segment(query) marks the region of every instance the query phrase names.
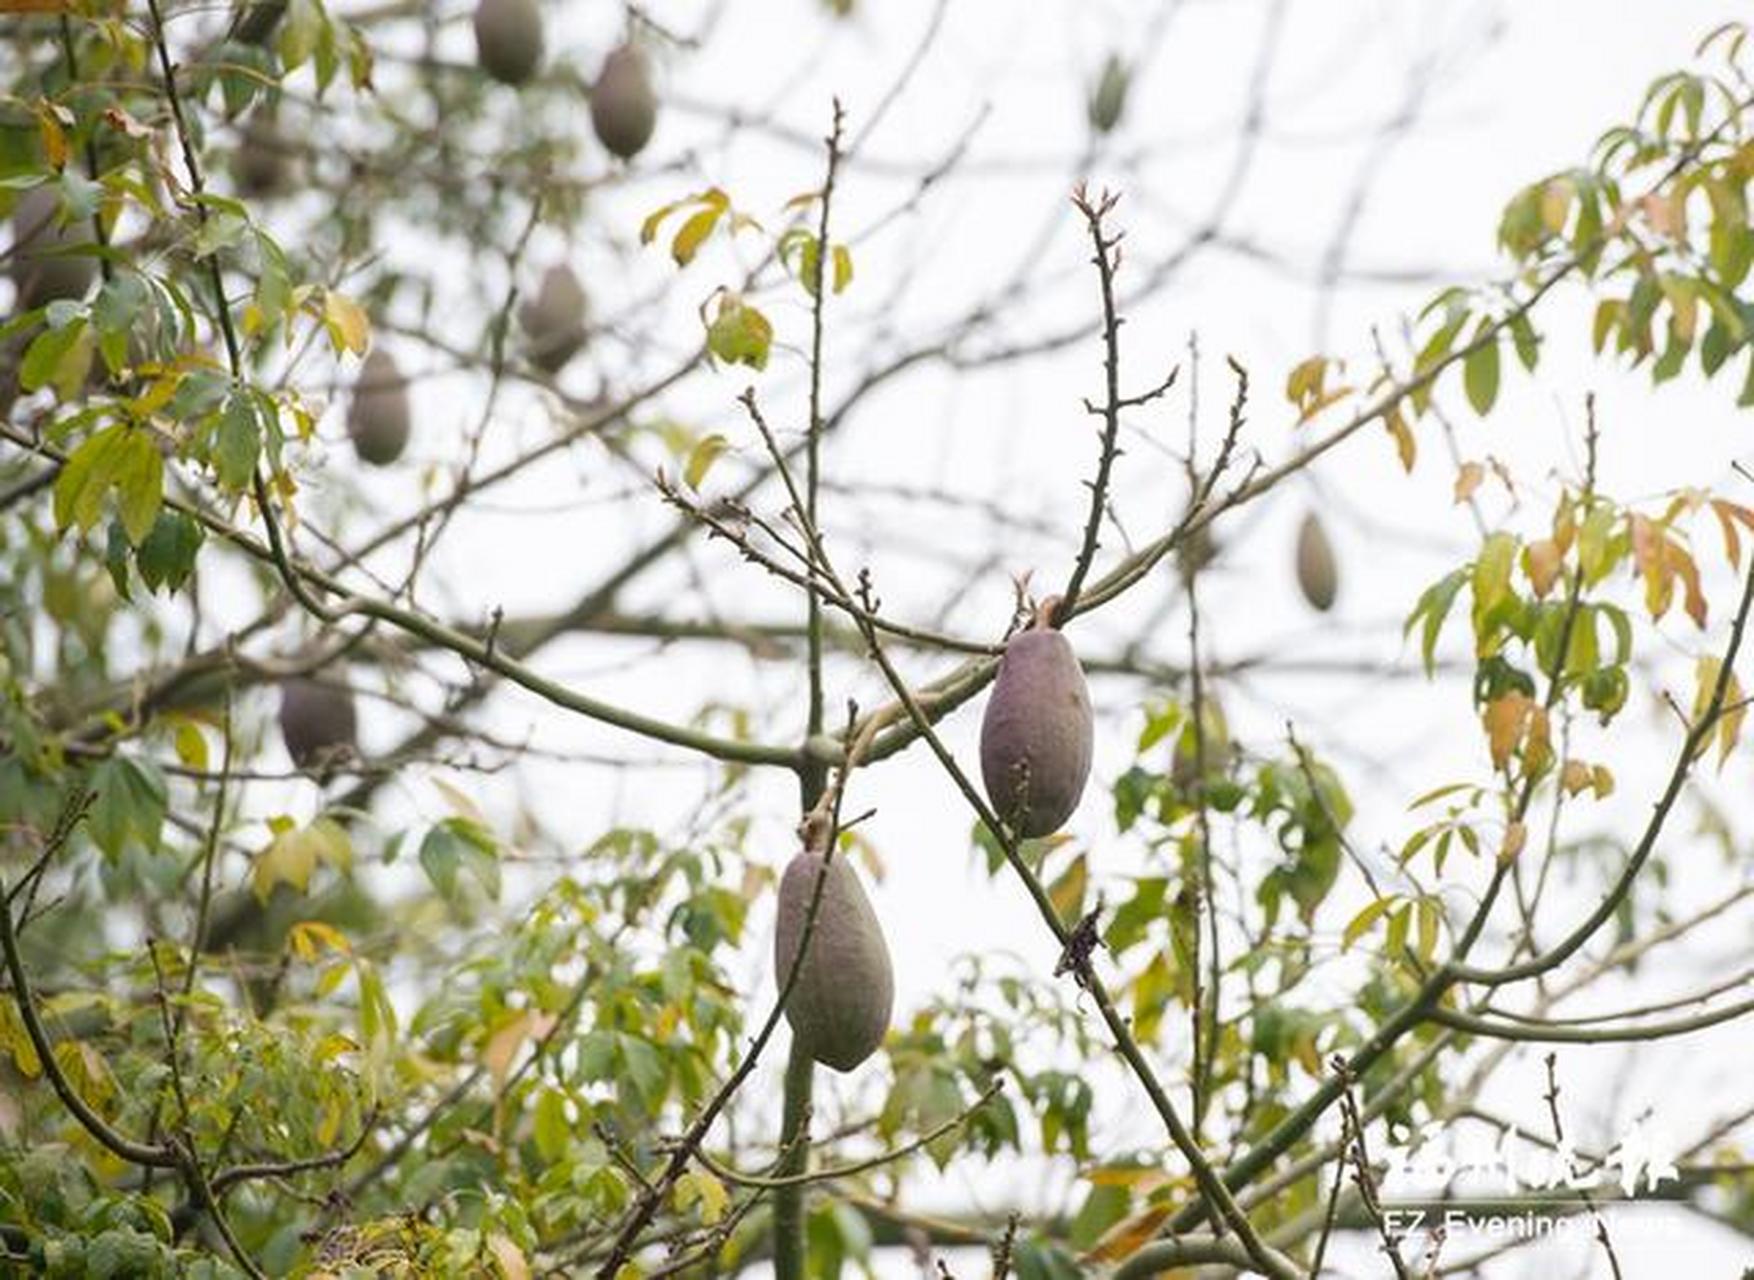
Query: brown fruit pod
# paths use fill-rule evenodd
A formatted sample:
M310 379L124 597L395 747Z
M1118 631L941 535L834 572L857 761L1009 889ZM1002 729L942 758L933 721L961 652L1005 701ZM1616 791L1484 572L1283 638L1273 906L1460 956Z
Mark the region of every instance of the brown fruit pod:
M855 871L843 852L826 859L823 851L807 848L792 859L781 877L774 954L776 986L783 993L794 962L800 966L784 1012L798 1042L817 1061L844 1073L855 1069L879 1047L887 1031L893 1004L893 975L889 952L878 920ZM800 949L819 879L822 891L809 941L800 960Z
M356 753L357 717L351 690L344 685L303 677L295 677L282 681L279 725L285 746L294 763L301 769L322 768Z
M407 383L393 357L381 349L374 349L364 360L347 419L347 428L360 460L375 466L386 466L395 462L405 450L410 434L410 412Z
M981 726L981 761L984 786L998 817L1024 838L1045 836L1061 827L1076 809L1089 775L1093 749L1094 725L1087 687L1078 659L1063 634L1048 624L1057 600L1042 603L1033 626L1014 635L1007 644Z
M519 321L529 340L528 354L532 363L550 375L558 373L585 344L587 333L588 298L574 270L566 264L555 264L545 272L535 293L519 305Z
M658 104L646 55L634 45L623 44L608 55L590 95L591 117L595 133L607 150L622 160L631 159L647 145L655 129Z
M1301 592L1312 607L1324 612L1330 609L1337 598L1338 580L1337 560L1330 541L1318 516L1312 512L1305 516L1299 530L1296 549L1296 575Z
M525 84L535 75L543 60L545 43L542 16L536 0L481 0L473 16L479 66L497 81L515 86Z

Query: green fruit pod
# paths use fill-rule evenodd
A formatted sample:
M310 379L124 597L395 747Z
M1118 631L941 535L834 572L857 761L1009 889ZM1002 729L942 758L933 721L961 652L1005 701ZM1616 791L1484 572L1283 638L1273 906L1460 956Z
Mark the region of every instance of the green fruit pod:
M1087 105L1088 120L1096 132L1105 134L1113 130L1122 118L1130 85L1130 73L1118 55L1112 53L1106 61L1095 86L1091 90Z

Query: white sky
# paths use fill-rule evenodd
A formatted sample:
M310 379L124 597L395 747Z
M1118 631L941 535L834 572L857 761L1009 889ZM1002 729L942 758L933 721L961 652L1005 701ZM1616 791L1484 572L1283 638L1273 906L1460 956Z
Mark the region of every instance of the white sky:
M1283 373L1317 347L1357 357L1443 282L1491 275L1497 211L1522 182L1586 159L1596 134L1630 114L1650 78L1688 62L1697 37L1737 6L1694 0L1648 3L1293 0L1268 84L1261 144L1214 245L1128 319L1129 383L1152 382L1198 332L1206 445L1211 446L1230 389L1219 358L1234 352L1256 380L1249 442L1274 458L1295 446ZM881 162L939 159L971 129L965 172L857 248L858 280L831 316L829 400L887 351L868 322L882 315L908 343L1003 279L1030 253L1053 290L999 320L997 339L1052 331L1092 316L1097 296L1079 226L1065 199L1072 162L1086 143L1082 90L1110 49L1135 50L1158 13L1144 3L1007 4L958 0L913 80L844 177L836 216L844 235L891 211L911 187ZM1473 526L1448 497L1454 473L1440 433L1425 427L1416 475L1403 479L1385 436L1369 431L1278 495L1219 524L1223 556L1204 588L1208 652L1222 660L1267 650L1402 662L1398 622L1424 585L1471 554ZM1010 570L1062 580L1081 521L1094 443L1079 400L1100 387L1096 344L1084 340L1060 355L974 375L927 369L869 400L825 453L829 478L950 488L1052 526L1053 538L1016 538L947 619L952 630L993 635L1007 614ZM1552 308L1540 389L1508 362L1502 408L1484 425L1449 394L1462 457L1504 459L1527 489L1508 527L1527 532L1546 518L1555 472L1573 476L1583 392L1600 392L1605 491L1645 498L1682 483L1721 484L1742 446L1731 375L1703 391L1688 377L1658 393L1587 359L1587 310L1568 301ZM1117 186L1136 273L1209 214L1229 172L1267 4L1200 0L1174 9L1094 178ZM1013 951L1033 971L1052 966L1051 944L1016 885L981 871L968 851L968 817L923 748L858 778L852 805L879 811L867 829L890 872L873 894L897 963L898 1021L936 989L956 953ZM1398 845L1411 828L1404 800L1438 783L1482 772L1478 739L1461 686L1402 677L1338 682L1280 676L1221 691L1239 737L1270 750L1293 716L1305 741L1340 764L1360 802L1356 843ZM655 500L592 506L630 482L598 449L586 448L497 493L449 535L428 604L464 619L562 607L668 517ZM786 127L816 137L838 92L856 134L914 49L932 6L867 3L849 24L830 25L808 0L732 4L703 50L666 56L667 86L693 103L769 108ZM549 648L536 665L615 699L684 718L714 697L801 708L794 673L715 650L579 637ZM593 224L622 241L654 205L714 182L771 225L784 198L817 184L815 153L752 131L728 146L708 113L669 108L642 169L699 145L690 175L663 173L602 201ZM835 507L827 521L843 565L868 563L896 616L931 618L994 537L981 522L920 505ZM632 774L538 764L469 787L503 803L518 791L552 827L587 840L613 821L674 825L701 772ZM1152 538L1174 516L1187 407L1184 385L1165 405L1132 416L1115 501L1130 536ZM1726 1031L1700 1050L1641 1054L1613 1085L1694 1119L1746 1068L1747 1034ZM1115 842L1104 799L1137 727L1138 682L1109 682L1093 690L1104 718L1093 785L1070 829L1110 874L1137 866L1138 847ZM714 245L674 289L660 344L598 352L619 386L662 367L699 332L693 310L755 247ZM1599 821L1628 831L1667 760L1666 727L1638 704L1595 749L1623 780ZM1289 562L1293 528L1312 504L1326 515L1345 580L1336 613L1317 619L1296 598ZM595 229L569 248L604 316L674 273L662 252L623 259ZM548 748L653 754L612 731L550 712L520 693L495 700L494 724ZM731 438L735 452L708 484L727 484L760 444L732 410L746 370L696 380L665 412ZM714 606L734 615L795 618L799 605L718 546L693 553ZM1748 1248L1679 1218L1674 1231L1620 1242L1628 1277L1683 1260L1725 1267ZM968 1160L926 1191L925 1203L978 1208L1036 1192L1028 1170L1004 1175ZM1345 256L1353 278L1326 304L1311 282L1362 170L1380 163ZM417 400L426 449L471 426L478 409L435 382ZM553 57L592 69L611 35L598 9L549 32ZM778 863L788 852L794 797L782 778L756 788L753 811ZM1138 605L1077 623L1073 639L1088 654L1110 653L1152 615ZM796 430L802 362L790 352L758 381L775 422ZM539 406L512 398L488 448L495 455L548 429ZM639 583L627 607L698 609L673 573ZM1418 119L1379 162L1376 135L1417 78ZM875 670L839 666L830 699L882 700ZM385 796L391 813L438 815L433 788L409 779ZM1732 873L1703 848L1678 847L1674 861L1703 867L1697 897L1721 890ZM1580 1096L1627 1054L1563 1054ZM785 342L801 342L807 320L794 291L765 300ZM1183 660L1185 619L1176 611L1147 636L1153 657ZM978 705L951 717L945 733L962 760L974 761ZM1535 1058L1497 1100L1535 1116ZM1749 763L1740 759L1724 777L1740 827ZM1671 624L1679 688L1699 637ZM691 30L696 4L650 5L662 22ZM766 985L767 937L756 937L747 977ZM1553 1254L1532 1252L1497 1275L1552 1265ZM919 273L898 304L890 295L905 264ZM368 746L388 746L398 731L368 723ZM386 503L407 496L393 479L371 483ZM1502 491L1487 487L1489 516L1510 511ZM769 739L794 732L795 713L767 725ZM868 1096L873 1082L855 1077L835 1093ZM589 392L594 370L583 360L568 375ZM1450 871L1463 897L1470 867ZM1363 902L1350 872L1340 892Z

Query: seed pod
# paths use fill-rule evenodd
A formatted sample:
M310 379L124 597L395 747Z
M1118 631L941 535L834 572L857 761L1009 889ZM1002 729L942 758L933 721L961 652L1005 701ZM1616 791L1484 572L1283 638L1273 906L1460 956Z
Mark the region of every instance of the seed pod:
M550 374L558 372L585 343L588 300L576 273L567 264L557 264L546 270L536 292L519 306L519 322L529 338L529 358L537 367Z
M301 769L321 768L356 753L357 720L351 690L344 685L297 677L282 681L279 725L286 748L294 763Z
M621 159L630 159L644 148L654 132L658 105L646 55L634 45L624 43L608 55L590 95L593 128L606 149Z
M1338 583L1337 565L1333 548L1318 517L1312 512L1305 517L1299 529L1296 552L1296 571L1299 587L1310 605L1320 611L1328 611L1336 600Z
M410 413L406 381L392 357L383 349L373 349L363 363L347 419L348 431L360 460L375 466L386 466L396 461L404 451L410 434Z
M254 114L242 133L232 163L233 176L239 193L247 197L262 198L280 195L289 188L288 142L267 116Z
M790 861L781 878L774 956L776 984L783 992L793 964L801 966L784 1010L794 1034L812 1058L841 1072L853 1070L877 1050L888 1028L893 1002L893 979L890 956L878 920L854 870L843 852L824 862L823 852L806 848ZM820 899L808 945L800 962L799 950L820 876L822 880Z
M1123 116L1130 83L1130 72L1117 54L1112 54L1107 58L1097 83L1091 91L1087 105L1088 120L1096 132L1105 134L1113 130Z
M473 19L480 67L496 80L515 86L524 84L537 72L544 55L544 32L541 14L536 0L480 0Z
M1013 636L1006 646L981 728L981 762L984 785L997 816L1021 836L1032 838L1051 833L1063 825L1077 807L1089 773L1093 746L1093 717L1082 669L1066 638L1046 622L1058 601L1052 598L1041 606L1033 626Z
M50 186L39 186L24 193L12 213L13 245L10 271L18 290L15 306L16 311L34 310L58 299L77 299L86 293L95 275L95 262L90 256L57 254L58 250L90 242L76 227L60 223L59 198Z

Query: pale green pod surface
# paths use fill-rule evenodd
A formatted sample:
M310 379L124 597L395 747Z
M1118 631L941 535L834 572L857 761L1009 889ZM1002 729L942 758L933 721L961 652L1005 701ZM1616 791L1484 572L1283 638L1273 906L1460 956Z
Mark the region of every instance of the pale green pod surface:
M1090 95L1087 109L1090 124L1098 133L1107 133L1114 129L1123 115L1130 84L1130 73L1118 55L1111 54L1106 61L1099 78Z
M1016 634L1007 644L983 720L981 736L981 769L988 797L999 818L1025 838L1043 836L1060 828L1076 809L1089 774L1093 749L1093 716L1084 675L1067 639L1057 630L1040 626Z
M493 78L509 85L522 85L531 79L541 65L544 52L544 28L537 0L481 0L475 12L473 22L480 66Z
M585 345L588 298L576 274L569 265L556 264L545 272L535 293L519 305L519 322L529 339L528 356L537 367L550 374L558 372Z
M893 1002L893 977L890 957L879 922L851 864L842 853L825 862L822 853L806 850L793 857L781 879L774 956L776 987L783 992L792 965L796 962L819 876L824 877L813 931L785 1011L794 1034L813 1059L844 1073L858 1067L880 1046L889 1026Z
M10 271L18 290L16 311L34 310L58 299L78 299L86 293L97 272L94 258L82 255L63 255L55 252L91 241L83 228L63 224L59 215L59 198L53 186L39 186L24 193L12 213L13 249L10 255Z
M307 769L333 762L356 751L357 718L351 690L341 684L300 677L282 681L279 725L288 754L299 768Z
M1320 520L1313 512L1304 518L1299 530L1296 551L1296 571L1299 587L1308 602L1316 609L1324 612L1331 608L1337 598L1338 580L1337 560L1330 541Z
M621 45L608 55L590 95L593 128L606 149L621 159L630 159L646 147L655 129L658 104L647 59L644 53L634 45Z
M393 358L385 351L375 348L363 362L347 420L348 431L360 459L374 466L386 466L396 461L404 451L410 435L410 411L406 381Z

